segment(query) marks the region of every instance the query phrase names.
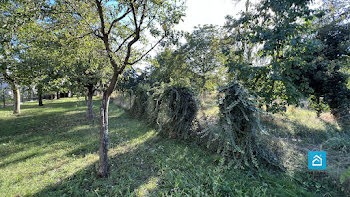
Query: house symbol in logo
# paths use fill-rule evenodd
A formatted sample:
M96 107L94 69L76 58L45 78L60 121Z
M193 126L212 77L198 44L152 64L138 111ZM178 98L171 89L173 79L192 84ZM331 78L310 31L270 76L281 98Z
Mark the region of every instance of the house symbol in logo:
M327 159L326 158L326 151L308 151L308 169L317 170L325 170L326 168Z
M315 155L313 158L312 162L312 166L322 166L322 159L319 155Z

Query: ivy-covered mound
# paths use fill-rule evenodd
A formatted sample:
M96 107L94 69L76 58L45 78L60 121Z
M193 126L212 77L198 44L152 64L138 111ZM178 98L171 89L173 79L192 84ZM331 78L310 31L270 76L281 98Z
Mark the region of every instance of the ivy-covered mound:
M233 82L221 89L220 92L219 104L220 114L219 125L221 129L207 129L202 132L202 137L207 139L207 146L214 146L217 151L227 157L234 159L230 161L236 165L243 168L244 166L249 167L253 166L258 167L261 160L271 164L278 166L277 158L269 151L259 145L257 137L257 132L260 131L259 111L257 107L256 99L249 94L238 82Z

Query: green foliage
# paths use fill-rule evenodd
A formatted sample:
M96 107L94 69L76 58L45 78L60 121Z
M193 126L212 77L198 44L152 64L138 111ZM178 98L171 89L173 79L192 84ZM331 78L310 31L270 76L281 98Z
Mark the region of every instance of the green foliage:
M342 125L348 121L350 91L347 85L349 79L346 73L348 69L349 57L349 23L347 17L348 4L342 1L337 5L336 1L328 3L331 11L323 7L317 12L309 7L310 0L296 1L287 0L279 1L269 0L259 2L255 7L248 4L246 11L242 13L240 19L227 18L226 30L232 31L225 41L224 51L228 59L226 61L231 73L231 77L239 81L260 97L260 102L267 105L267 110L275 112L286 109L287 104L299 104L301 98L311 98L314 108L320 113L322 109L330 108L332 113ZM333 10L339 4L344 5L343 9Z
M198 104L194 94L191 90L185 87L178 86L174 86L167 84L163 84L151 88L147 85L140 84L136 90L134 102L130 112L136 116L141 117L146 116L149 123L157 126L159 133L164 136L174 138L187 139L193 135L191 129L193 121L197 114L198 108Z
M165 48L162 52L160 52L152 62L152 66L150 68L150 75L149 80L151 84L156 82L161 83L172 83L177 85L188 86L192 85L190 79L194 78L193 74L186 63L184 59L185 55L183 51L177 50L173 50L169 48Z
M329 139L322 143L322 145L324 148L332 150L346 154L350 153L350 137L348 136L340 135L342 136L333 137Z
M185 61L197 81L194 84L198 92L212 91L219 86L222 85L223 77L223 65L224 59L220 49L221 45L220 40L220 31L218 27L211 25L197 26L194 31L190 34L186 34L186 43L179 49L183 54L185 58Z
M346 179L350 178L350 166L347 171L348 172L346 172L341 176L340 181L342 184L344 183Z
M259 167L259 159L263 159L269 164L278 166L277 159L272 153L264 149L264 147L259 147L257 140L257 135L261 129L259 118L259 112L255 98L250 95L238 82L232 82L227 86L222 88L220 91L221 96L219 101L220 115L220 123L221 129L215 130L208 129L204 130L202 137L208 136L207 144L208 148L213 143L217 152L232 159L236 167Z
M166 47L161 53L159 53L152 63L150 74L150 82L161 82L190 87L197 93L201 93L215 90L217 88L224 83L226 70L223 65L224 57L221 51L220 34L217 27L212 25L203 25L195 28L194 32L186 34L186 43L182 45L175 50Z
M256 93L261 99L261 103L271 106L277 111L282 110L286 104L297 104L304 93L309 92L310 88L303 78L299 80L304 83L295 84L294 79L299 79L300 68L301 69L305 66L305 62L299 57L304 55L305 51L305 35L308 35L313 30L310 26L313 17L307 4L309 0L297 1L286 0L280 1L275 0L267 1L261 1L255 6L251 6L247 7L245 12L241 14L241 18L236 20L229 17L226 26L226 30L233 31L226 41L228 45L224 48L228 58L227 65L234 78L242 83L248 88Z
M148 92L150 88L149 85L143 84L139 84L136 89L134 93L134 101L131 107L130 112L135 116L141 118L147 115L146 112L147 105L146 104L148 100Z
M159 125L160 134L171 137L175 138L186 139L190 138L193 134L191 129L192 123L196 116L198 111L198 103L193 92L189 89L185 87L173 86L167 86L158 101L160 104L160 112L158 116L157 122Z
M345 74L342 70L349 68L350 57L350 53L349 49L350 45L350 24L338 25L333 23L324 26L318 30L317 38L322 42L323 48L317 56L316 60L312 63L316 66L304 73L309 80L310 87L314 89L314 94L323 97L325 101L329 106L333 115L338 119L340 123L344 123L349 120L350 100L350 90L347 86L349 76Z

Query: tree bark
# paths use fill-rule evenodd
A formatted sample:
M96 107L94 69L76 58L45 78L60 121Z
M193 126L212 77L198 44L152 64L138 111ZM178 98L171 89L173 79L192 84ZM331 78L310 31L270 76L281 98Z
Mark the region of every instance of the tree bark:
M56 92L57 99L60 99L60 93L58 92Z
M107 92L104 92L101 104L100 114L101 118L100 138L99 157L99 170L98 172L99 176L103 177L107 177L108 175L108 111L110 96Z
M5 91L5 89L3 89L3 107L7 106L6 105Z
M43 92L42 89L42 85L39 84L38 87L38 96L39 106L43 106L43 94L42 96Z
M89 85L88 88L88 103L87 101L88 109L88 118L89 120L93 120L94 119L93 106L93 94L94 92L93 85Z
M20 92L18 87L14 84L10 85L12 86L13 95L14 103L14 112L12 113L16 114L19 114L20 112Z

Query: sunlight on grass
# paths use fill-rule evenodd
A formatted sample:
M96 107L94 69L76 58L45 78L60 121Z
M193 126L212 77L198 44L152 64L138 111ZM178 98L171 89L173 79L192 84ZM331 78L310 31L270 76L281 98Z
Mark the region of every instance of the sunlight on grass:
M156 130L147 126L140 120L133 119L122 109L112 105L110 109L109 130L109 151L110 177L102 179L97 177L99 136L99 125L97 119L94 125L86 119L86 109L84 101L79 102L75 97L56 101L45 101L45 107L39 107L34 103L24 103L22 116L13 116L10 108L0 109L0 173L0 196L74 196L270 196L279 192L283 196L312 196L307 190L314 187L310 182L305 187L284 174L270 174L262 169L257 172L243 171L235 169L231 170L219 165L219 156L201 148L195 143L162 138L158 136ZM286 149L285 154L286 158L298 158L297 149L291 149L291 145L284 141L279 144ZM290 165L303 162L302 161L288 160ZM94 113L98 115L98 105L94 105Z
M137 188L135 194L136 192L136 196L142 197L147 196L149 196L150 191L154 190L154 188L155 190L158 184L159 178L160 177L151 177L146 183L142 185Z
M121 145L116 147L109 150L109 156L114 157L118 154L124 154L133 150L139 145L142 144L147 141L156 136L156 132L153 130L149 132L148 132L141 136L137 138L132 139L131 141L127 141Z
M327 131L328 127L327 128L327 123L321 119L317 117L316 112L314 111L309 110L295 107L289 107L286 109L288 109L286 113L285 113L287 118L291 121L297 122L302 125L309 129L316 129L322 131ZM340 127L335 123L337 122L331 122L333 123L328 123L340 129Z

